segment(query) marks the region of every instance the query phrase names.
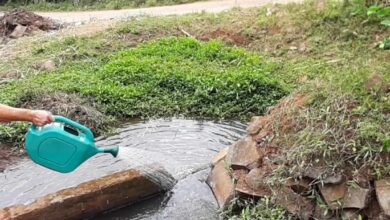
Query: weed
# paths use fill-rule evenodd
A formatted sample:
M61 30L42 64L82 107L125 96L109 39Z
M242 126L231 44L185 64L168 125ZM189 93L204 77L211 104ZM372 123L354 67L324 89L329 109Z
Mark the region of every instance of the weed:
M379 42L379 48L384 49L390 49L390 38L385 38L385 39Z
M238 210L242 210L238 213L232 215L233 211L229 211L227 216L229 220L246 220L259 219L264 220L268 219L275 220L288 220L297 219L293 215L289 214L286 210L281 207L277 205L272 204L269 197L263 197L257 202L250 200L234 200L234 205L240 207Z

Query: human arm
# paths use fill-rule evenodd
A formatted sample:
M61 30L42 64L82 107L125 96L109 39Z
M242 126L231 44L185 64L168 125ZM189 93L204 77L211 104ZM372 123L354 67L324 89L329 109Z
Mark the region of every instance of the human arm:
M53 121L53 117L51 113L46 111L40 110L33 110L21 108L16 108L1 104L0 105L0 122L22 121L27 121L31 122L36 125L41 126L42 126L49 123Z

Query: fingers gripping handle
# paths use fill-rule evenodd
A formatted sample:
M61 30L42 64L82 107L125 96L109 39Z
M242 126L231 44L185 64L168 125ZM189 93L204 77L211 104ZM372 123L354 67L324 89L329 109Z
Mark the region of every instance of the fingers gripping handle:
M62 122L69 125L73 126L73 127L78 129L84 132L88 139L92 140L92 141L94 140L94 136L90 129L82 125L67 118L60 116L54 116L54 120L57 122Z

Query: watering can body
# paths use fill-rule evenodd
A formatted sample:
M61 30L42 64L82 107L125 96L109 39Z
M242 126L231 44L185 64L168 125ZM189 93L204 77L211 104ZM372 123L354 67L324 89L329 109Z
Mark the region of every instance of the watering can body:
M53 170L63 173L67 173L74 170L85 161L94 155L101 152L110 153L116 158L118 151L118 147L102 148L95 147L93 133L86 127L62 116L54 116L54 123L39 127L32 125L29 129L26 135L25 144L26 150L30 158L36 163Z

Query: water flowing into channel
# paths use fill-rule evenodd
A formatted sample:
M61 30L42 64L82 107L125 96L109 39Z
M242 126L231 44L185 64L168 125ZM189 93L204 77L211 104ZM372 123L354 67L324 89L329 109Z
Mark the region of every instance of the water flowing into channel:
M191 215L193 219L210 219L217 218L217 206L212 194L205 182L208 172L209 163L211 159L219 150L240 138L245 134L246 125L238 122L222 122L202 121L172 118L174 119L159 119L134 122L124 126L111 136L98 139L96 144L102 146L118 145L120 148L118 158L113 159L111 155L105 154L98 154L83 164L74 172L67 174L62 174L51 171L33 163L30 159L25 159L10 167L0 174L0 208L16 204L27 204L39 197L62 189L78 185L83 182L97 178L119 171L131 168L136 168L148 175L148 168L150 164L157 164L163 167L178 181L174 188L167 194L104 214L97 219L188 219ZM151 178L164 183L163 177L151 176Z

